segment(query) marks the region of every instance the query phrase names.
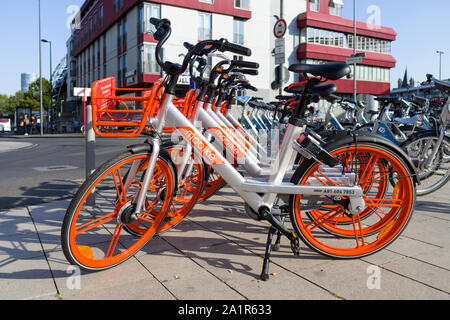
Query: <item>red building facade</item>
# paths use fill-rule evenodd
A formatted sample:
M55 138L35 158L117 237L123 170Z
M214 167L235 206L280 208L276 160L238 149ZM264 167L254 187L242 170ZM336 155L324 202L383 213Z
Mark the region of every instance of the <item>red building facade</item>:
M300 44L297 50L297 59L305 63L323 63L329 61L346 61L354 52L354 20L344 19L341 15L343 0L307 0L307 11L298 15L297 24L300 31ZM396 61L391 53L391 43L396 40L396 33L392 28L372 25L362 22L356 22L357 43L357 53L365 53L366 56L358 66L355 73L352 66L352 74L356 74L357 84L357 91L360 94L381 95L390 94L390 69L396 66ZM342 79L334 82L338 85L338 93L349 94L353 93L353 79Z

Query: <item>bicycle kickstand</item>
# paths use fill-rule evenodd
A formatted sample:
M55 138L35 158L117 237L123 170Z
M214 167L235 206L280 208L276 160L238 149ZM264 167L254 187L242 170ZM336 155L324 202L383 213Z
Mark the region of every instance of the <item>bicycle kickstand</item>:
M270 255L272 250L277 252L280 248L280 244L282 233L282 232L273 226L272 225L269 229L268 234L266 245L265 256L264 256L262 272L260 278L261 280L266 281L269 279L269 271ZM282 224L284 224L284 219L285 218L280 215L273 215L274 218L278 220ZM273 235L277 232L277 238L275 243L273 247L272 246Z

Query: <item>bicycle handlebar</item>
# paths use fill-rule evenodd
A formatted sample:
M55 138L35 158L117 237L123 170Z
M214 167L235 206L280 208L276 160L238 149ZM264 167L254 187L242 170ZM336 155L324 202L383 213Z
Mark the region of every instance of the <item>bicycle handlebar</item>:
M167 19L150 18L150 23L154 25L157 29L153 36L158 42L156 49L156 58L157 62L163 69L167 73L173 75L179 75L186 71L187 67L193 56L200 56L204 55L208 52L212 52L216 50L223 52L228 51L239 55L250 56L252 53L251 49L245 47L240 45L228 42L227 40L223 38L219 40L205 40L200 42L195 45L192 45L186 42L184 44L188 51L184 58L182 65L177 64L167 61L163 62L161 58L161 48L170 36L171 32L171 22Z

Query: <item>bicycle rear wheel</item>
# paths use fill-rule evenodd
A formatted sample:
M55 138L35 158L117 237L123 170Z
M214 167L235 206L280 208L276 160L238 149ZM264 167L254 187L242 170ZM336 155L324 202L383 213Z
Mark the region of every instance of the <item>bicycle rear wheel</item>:
M427 168L425 165L429 157L431 157L433 150L438 142L439 136L435 131L428 131L426 132L419 132L408 139L401 147L411 159L417 170L419 179L421 183L417 187L417 195L420 196L426 195L436 191L444 186L450 179L450 138L445 135L435 157L430 162L429 166Z
M398 237L407 225L414 210L415 198L415 185L409 167L398 153L389 148L384 147L365 138L363 142L335 141L330 143L326 146L327 150L340 160L345 172L354 172L358 176L357 185L362 187L366 209L357 215L351 215L346 206L348 199L345 195L329 197L310 197L299 195L293 195L290 200L292 225L299 236L311 249L322 254L336 258L357 258L372 254L386 247ZM320 180L322 185L339 185L320 171L320 164L313 161L304 161L292 178L292 182L299 185L304 185L313 178ZM393 171L396 181L395 188L385 181Z
M132 216L135 208L133 202L141 187L133 187L134 184L139 184L145 171L139 169L147 166L152 155L145 152L135 154L128 151L108 161L99 167L85 182L78 191L66 211L61 232L61 239L63 251L68 261L84 270L91 271L97 271L111 268L129 259L148 242L157 231L167 212L171 203L176 184L175 178L176 174L174 166L170 159L161 154L157 160L154 173L145 196L145 205L137 219ZM139 239L123 230L132 226L146 230ZM137 172L133 180L124 178L130 170ZM89 203L88 197L95 194L95 204Z
M207 166L207 170L209 170L208 179L205 184L204 189L201 195L198 200L199 201L204 201L208 199L215 194L215 193L226 185L226 183L221 176L216 173L210 166Z

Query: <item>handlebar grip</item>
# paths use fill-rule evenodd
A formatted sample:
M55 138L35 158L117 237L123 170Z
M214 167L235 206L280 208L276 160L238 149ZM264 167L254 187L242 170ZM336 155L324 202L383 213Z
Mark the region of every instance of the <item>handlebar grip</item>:
M158 19L153 17L151 18L150 19L150 23L152 24L156 27L158 27L162 20L160 19Z
M220 51L228 51L239 55L250 56L251 56L252 52L251 49L245 47L237 44L232 43L225 41L227 42L224 42L220 49Z
M259 64L255 62L245 61L237 60L233 60L232 59L231 64L237 67L248 68L254 69L258 69L259 68Z
M237 72L249 75L253 75L255 76L259 74L258 70L254 69L236 69L232 71Z
M191 50L194 46L194 45L188 42L184 42L183 44L184 46L187 50Z

